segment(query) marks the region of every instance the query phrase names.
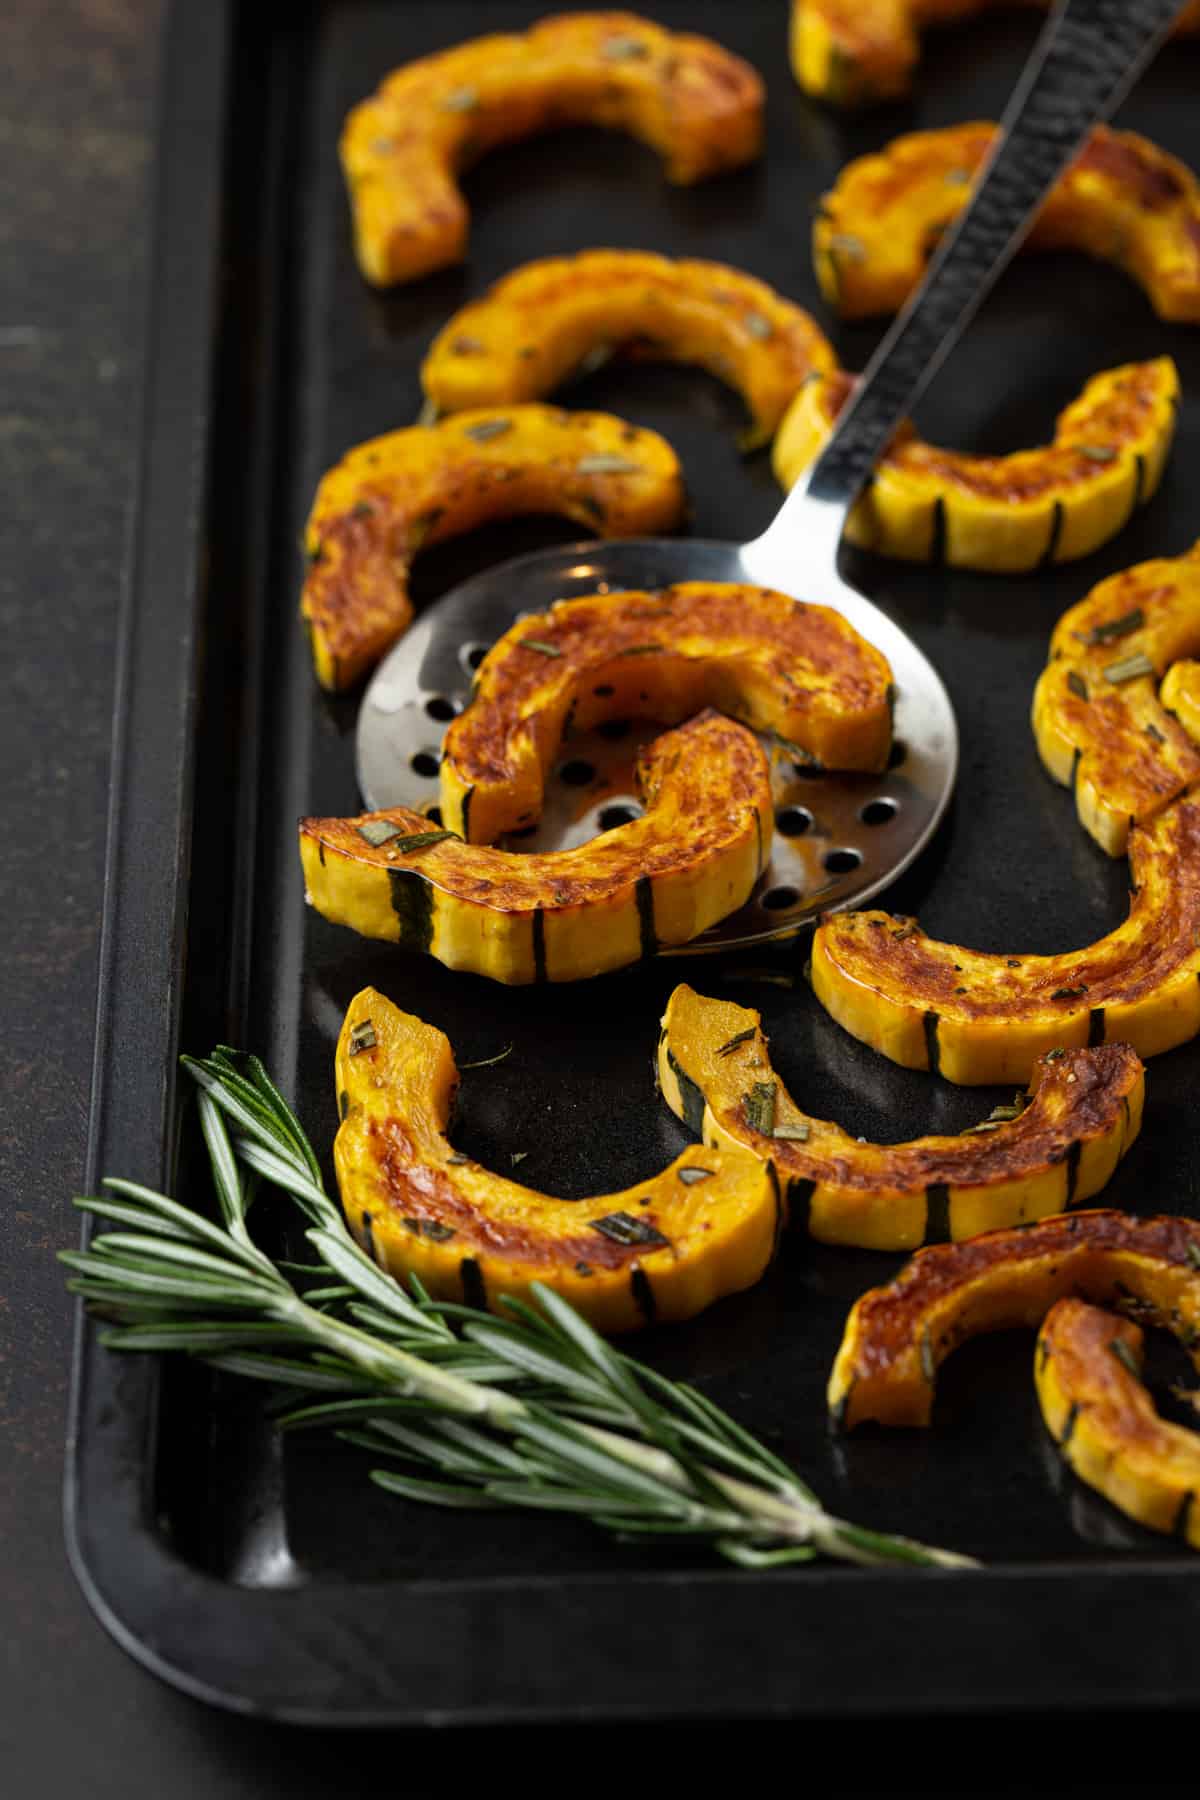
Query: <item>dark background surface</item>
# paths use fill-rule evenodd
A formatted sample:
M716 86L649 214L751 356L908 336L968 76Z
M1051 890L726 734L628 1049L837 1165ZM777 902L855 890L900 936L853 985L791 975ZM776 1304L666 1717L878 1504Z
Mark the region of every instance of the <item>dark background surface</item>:
M0 767L7 773L0 903L3 923L0 1166L0 1545L3 1679L0 1683L0 1791L16 1796L355 1794L377 1785L382 1758L410 1792L422 1789L435 1761L452 1787L484 1753L550 1775L550 1733L434 1744L349 1743L233 1722L173 1695L126 1660L88 1615L63 1559L58 1494L72 1315L52 1253L76 1234L68 1199L82 1172L102 875L113 630L134 477L148 175L161 8L151 0L10 0L0 17L0 609L8 652L8 690L0 721ZM966 1736L938 1729L940 1772L929 1772L929 1733L918 1724L862 1733L818 1791L847 1792L888 1772L888 1786L943 1786L963 1791L1009 1781L1026 1793L1048 1779L1139 1770L1164 1778L1186 1722L1127 1730L1062 1724L1055 1747L990 1732L986 1765L956 1763ZM821 1734L807 1730L803 1758L780 1731L769 1735L800 1781L812 1777ZM681 1779L709 1751L710 1734L692 1732L672 1749ZM564 1768L576 1767L592 1733L578 1732ZM611 1773L629 1769L625 1733Z

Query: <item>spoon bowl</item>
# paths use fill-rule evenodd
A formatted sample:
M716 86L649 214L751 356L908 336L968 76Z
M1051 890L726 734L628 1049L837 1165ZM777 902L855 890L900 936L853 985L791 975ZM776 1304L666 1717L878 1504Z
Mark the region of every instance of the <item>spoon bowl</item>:
M775 742L763 740L771 763L777 830L770 862L748 903L691 943L663 954L693 954L790 936L824 910L866 902L912 862L932 836L953 792L957 763L957 730L950 700L936 671L912 641L872 603L840 582L807 597L832 605L890 659L896 687L893 761L881 775L841 775L800 769ZM428 813L436 809L441 735L446 722L466 705L475 668L488 648L523 614L543 611L557 599L632 588L658 589L680 581L765 582L751 571L752 549L712 540L661 539L574 543L521 557L475 576L429 608L379 667L364 696L357 728L358 783L370 809L404 806ZM536 851L570 848L642 810L631 779L634 753L655 728L639 720L625 733L609 727L573 739L549 779L543 816L530 834L506 841L509 848Z

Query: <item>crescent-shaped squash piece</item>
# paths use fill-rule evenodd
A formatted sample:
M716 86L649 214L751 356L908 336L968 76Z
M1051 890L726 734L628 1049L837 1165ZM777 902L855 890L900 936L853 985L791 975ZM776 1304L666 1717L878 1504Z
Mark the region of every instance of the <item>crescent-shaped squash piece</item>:
M801 1110L773 1070L758 1012L725 1001L710 999L681 984L671 995L662 1023L657 1060L659 1088L669 1107L707 1144L745 1146L773 1167L794 1223L822 1242L894 1251L1028 1222L1090 1197L1103 1188L1140 1127L1144 1087L1141 1062L1125 1044L1075 1051L1034 1067L1035 1092L961 1136L930 1136L892 1146L869 1143Z
M896 99L908 93L920 53L920 34L925 28L965 21L999 5L1019 4L1047 8L1050 0L792 0L790 49L792 70L804 92L839 106L863 106ZM1200 4L1192 0L1174 26L1177 33L1193 32L1200 28Z
M1038 1326L1054 1303L1072 1293L1105 1305L1121 1299L1143 1303L1165 1317L1193 1353L1200 1347L1200 1223L1175 1216L1135 1217L1114 1209L1097 1209L1048 1218L1026 1227L986 1233L962 1243L929 1247L916 1253L892 1282L861 1295L849 1314L828 1385L828 1403L833 1421L848 1429L869 1419L890 1426L927 1426L931 1421L937 1369L954 1347L983 1332Z
M771 1258L779 1230L778 1199L766 1167L745 1152L690 1149L649 1180L623 1192L567 1201L523 1186L456 1152L447 1136L459 1079L450 1043L441 1031L396 1007L378 991L367 987L350 1004L338 1039L335 1069L341 1121L334 1145L335 1166L346 1222L379 1265L399 1279L416 1275L434 1297L503 1311L501 1297L526 1298L534 1281L552 1287L602 1332L623 1332L654 1322L686 1319L758 1280Z
M671 32L631 12L609 11L549 16L522 34L490 34L408 64L391 73L374 96L351 110L342 133L341 158L353 211L356 254L365 279L382 286L412 280L463 259L466 252L470 216L456 176L495 146L573 124L623 129L662 154L669 180L686 185L752 161L762 150L763 85L754 68L704 36Z
M679 460L665 438L610 415L525 405L463 414L437 424L400 430L358 445L323 477L305 531L306 572L300 610L310 629L315 672L323 687L338 690L353 686L405 631L413 616L407 582L416 551L497 519L540 513L559 514L607 537L640 536L674 529L683 517L686 500Z
M773 828L771 785L766 757L752 731L709 710L653 741L642 754L637 773L646 813L569 850L524 855L465 843L448 830L431 831L428 818L402 807L348 819L306 818L300 822L300 850L308 899L324 917L362 933L431 954L444 964L512 984L579 979L630 964L664 946L684 944L745 902L767 860Z
M440 413L542 398L573 373L617 349L648 359L697 364L741 392L753 422L745 441L747 449L769 441L802 382L812 371L836 368L835 353L811 316L759 279L720 263L667 257L643 251L600 249L523 264L453 316L435 339L421 371L428 400Z
M1070 1296L1057 1301L1042 1325L1035 1361L1035 1383L1043 1420L1074 1473L1129 1517L1153 1530L1175 1536L1200 1550L1200 1434L1162 1420L1140 1376L1145 1334L1136 1323Z
M1058 418L1052 444L1003 456L977 456L931 446L904 425L877 467L872 483L850 512L846 533L849 541L894 558L989 571L1019 572L1084 556L1112 537L1156 490L1173 437L1179 388L1174 362L1164 356L1150 362L1126 365L1095 375ZM817 458L854 386L854 376L840 372L813 376L791 403L771 453L776 477L789 489Z
M825 915L814 937L811 980L820 1003L847 1031L902 1066L933 1070L953 1082L972 1085L1026 1080L1037 1059L1055 1050L1126 1040L1144 1059L1186 1042L1200 1030L1200 803L1185 798L1130 834L1131 875L1134 887L1127 920L1085 949L1053 955L998 955L929 939L914 921L871 910Z
M546 774L569 730L589 730L611 718L647 717L671 723L712 705L786 741L792 753L835 769L876 770L885 767L891 743L891 672L889 663L834 610L797 601L776 591L737 584L692 582L653 592L632 590L556 602L547 612L522 618L492 647L476 674L473 700L446 729L441 764L441 810L445 823L472 841L485 843L534 822L542 807Z
M1032 718L1039 753L1050 774L1063 785L1073 786L1080 823L1111 856L1125 854L1132 825L1149 821L1200 778L1200 748L1190 727L1197 724L1195 665L1176 661L1200 651L1200 547L1199 543L1177 559L1157 559L1131 567L1102 582L1060 618L1052 636L1049 662L1036 687Z
M922 280L930 252L970 198L972 183L998 130L989 122L974 122L898 137L882 150L848 163L820 204L813 230L814 263L823 295L847 319L896 312ZM1144 137L1099 126L1047 199L1023 248L1077 250L1122 267L1143 286L1158 316L1172 321L1200 322L1200 183L1185 165Z

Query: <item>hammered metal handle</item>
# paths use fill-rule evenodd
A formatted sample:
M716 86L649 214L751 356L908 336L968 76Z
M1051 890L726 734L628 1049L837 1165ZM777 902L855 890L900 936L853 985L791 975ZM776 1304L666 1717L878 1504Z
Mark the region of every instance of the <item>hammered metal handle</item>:
M847 511L901 420L910 410L1022 240L1049 190L1079 150L1094 124L1112 112L1182 10L1180 0L1061 0L1042 34L1010 102L971 202L934 256L922 286L903 310L877 351L823 451L793 495L808 514L814 501ZM789 501L774 523L782 528Z

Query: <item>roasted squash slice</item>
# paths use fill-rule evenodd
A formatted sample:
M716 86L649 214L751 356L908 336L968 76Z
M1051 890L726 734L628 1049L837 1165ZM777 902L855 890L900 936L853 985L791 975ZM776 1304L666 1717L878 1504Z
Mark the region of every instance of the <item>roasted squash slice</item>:
M353 210L356 253L363 276L378 286L410 281L465 257L470 215L456 178L459 172L498 145L571 124L616 128L633 134L663 155L668 179L685 185L752 161L761 152L763 88L755 69L707 38L669 31L631 12L611 11L550 16L523 34L491 34L394 70L373 97L351 110L341 138L341 159Z
M767 442L809 372L836 368L835 353L811 316L759 279L716 262L672 259L644 251L602 249L527 263L494 284L487 293L455 314L435 339L421 371L427 399L442 413L544 397L573 373L617 349L648 359L697 364L740 391L754 423L744 442L748 448Z
M431 831L427 817L402 807L349 819L302 819L300 847L308 899L323 916L362 933L431 954L442 963L511 984L574 980L624 966L667 946L685 943L744 903L768 858L773 825L771 786L767 760L753 732L708 710L647 746L636 771L646 810L642 816L567 851L523 855L464 843L449 830Z
M1127 920L1085 949L1053 955L1003 955L979 952L928 938L913 921L870 910L823 917L814 938L811 981L822 1006L849 1032L901 1066L934 1070L953 1082L970 1085L1026 1080L1035 1061L1050 1051L1124 1040L1144 1059L1172 1048L1200 1032L1200 803L1185 798L1130 834L1130 862L1134 890Z
M1181 557L1144 562L1102 582L1060 618L1051 640L1050 661L1038 683L1033 704L1033 726L1042 761L1057 781L1073 788L1081 824L1111 856L1125 854L1132 825L1147 822L1200 778L1200 752L1193 729L1198 722L1195 664L1171 664L1200 650L1200 542Z
M663 1016L657 1059L659 1088L669 1107L707 1144L746 1146L773 1168L795 1223L823 1242L895 1251L1037 1219L1092 1196L1103 1187L1139 1130L1144 1090L1142 1064L1128 1046L1115 1044L1037 1063L1032 1098L960 1136L931 1136L895 1145L874 1145L801 1111L772 1068L758 1012L677 986Z
M371 987L351 1001L339 1038L335 1065L341 1124L334 1143L334 1160L346 1222L378 1264L399 1279L416 1275L435 1298L497 1309L502 1297L526 1298L534 1281L555 1289L601 1331L614 1333L693 1316L714 1301L756 1283L771 1258L780 1227L777 1195L765 1165L740 1150L688 1150L651 1179L624 1192L566 1201L520 1185L455 1152L447 1136L459 1079L450 1043L440 1030L401 1010Z
M541 811L546 773L569 729L588 730L611 718L646 717L673 723L710 704L737 716L757 730L775 732L794 751L829 768L871 770L885 766L891 741L891 677L889 664L837 612L768 590L737 584L692 582L651 593L633 590L557 602L545 613L520 619L493 647L478 670L471 704L446 728L441 769L441 810L445 823L472 841L485 843L534 821Z
M849 514L846 537L865 548L906 560L1001 572L1018 572L1087 555L1116 533L1157 488L1173 436L1179 387L1174 363L1165 357L1098 373L1059 416L1052 445L1004 456L976 456L927 445L906 423L879 464L871 484ZM778 480L789 489L816 459L854 386L854 377L838 372L813 376L800 391L784 418L771 455Z
M1050 0L791 0L791 64L796 79L805 92L839 106L860 106L895 99L908 93L920 52L919 34L925 28L969 19L1002 3L1047 7ZM1200 4L1193 0L1174 27L1177 32L1195 31L1200 25Z
M1035 1362L1035 1382L1043 1419L1074 1473L1128 1516L1155 1531L1171 1534L1200 1550L1200 1435L1162 1420L1140 1375L1145 1334L1136 1323L1069 1296L1056 1302L1042 1325Z
M970 198L972 181L991 146L997 127L984 121L900 136L882 150L848 163L821 204L814 224L813 247L816 270L824 297L845 317L858 318L897 311L923 277L930 251ZM1078 250L1119 266L1141 283L1160 318L1200 323L1200 183L1185 165L1140 135L1099 127L1047 199L1023 247Z
M1200 1223L1170 1215L1141 1219L1110 1208L1050 1217L1027 1227L990 1232L961 1243L918 1251L890 1284L865 1292L850 1311L827 1388L832 1419L847 1429L868 1419L895 1426L924 1426L930 1424L938 1366L965 1339L984 1332L1039 1325L1053 1303L1073 1293L1103 1304L1128 1298L1156 1309L1193 1351L1200 1343Z
M413 614L408 592L409 569L417 550L497 519L535 513L557 513L607 537L635 536L673 530L686 509L683 479L676 454L662 437L611 415L529 405L463 414L434 426L417 426L368 441L350 451L320 482L304 535L307 566L300 612L309 625L316 674L323 687L337 690L352 686L406 630Z

